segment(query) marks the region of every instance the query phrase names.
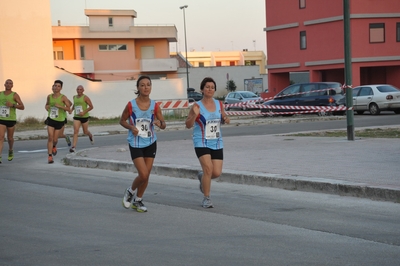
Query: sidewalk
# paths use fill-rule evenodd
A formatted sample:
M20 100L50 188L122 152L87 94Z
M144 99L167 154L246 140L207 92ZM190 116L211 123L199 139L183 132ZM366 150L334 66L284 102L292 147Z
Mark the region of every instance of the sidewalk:
M400 203L400 141L396 139L357 139L349 142L346 138L302 137L270 135L258 136L224 137L224 161L223 174L215 181L251 185L265 186L290 190L308 191L389 201ZM158 150L152 174L195 179L200 167L192 145L191 139L175 141L163 141L158 143ZM96 148L79 151L75 154L68 154L64 160L65 164L73 166L106 169L118 171L135 171L127 147L127 142L120 145ZM120 125L89 128L95 135L127 133ZM259 119L233 120L233 124L245 125L247 124L268 123L266 119ZM172 123L167 125L172 131L185 126L181 123L176 124ZM16 133L16 137L22 138L31 132ZM42 135L41 131L36 131L35 135ZM335 118L321 118L325 119L337 119ZM399 124L392 127L400 127Z

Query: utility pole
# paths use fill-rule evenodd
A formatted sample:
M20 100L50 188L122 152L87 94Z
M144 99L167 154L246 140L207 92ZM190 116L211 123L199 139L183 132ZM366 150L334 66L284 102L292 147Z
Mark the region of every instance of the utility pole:
M347 109L346 113L347 127L347 140L355 140L354 127L354 120L353 99L352 82L351 57L350 20L350 3L349 5L350 0L343 0L343 7L344 13L343 11L344 31L344 43L345 75L345 82L344 86L346 95L346 105Z
M179 8L183 10L184 26L184 30L185 44L185 50L186 56L185 54L186 68L187 84L187 90L189 87L189 80L188 65L187 50L187 46L186 29L185 13L185 9L189 6L188 5L184 5Z

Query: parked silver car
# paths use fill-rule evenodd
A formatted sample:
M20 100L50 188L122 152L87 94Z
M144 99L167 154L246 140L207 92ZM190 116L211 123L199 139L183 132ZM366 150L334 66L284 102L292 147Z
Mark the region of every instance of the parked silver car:
M379 84L375 85L364 85L353 88L353 103L354 111L358 114L362 114L366 111L369 111L371 115L379 115L381 111L393 111L397 114L400 114L400 90L392 85L384 84Z
M264 102L263 99L254 93L250 91L234 91L236 92L231 92L226 96L224 101L225 107L225 110L236 109L246 110L251 109L255 109L253 108L249 108L245 105L249 102L251 102L248 104L261 104ZM242 105L240 106L226 106L228 104L239 104L242 103Z

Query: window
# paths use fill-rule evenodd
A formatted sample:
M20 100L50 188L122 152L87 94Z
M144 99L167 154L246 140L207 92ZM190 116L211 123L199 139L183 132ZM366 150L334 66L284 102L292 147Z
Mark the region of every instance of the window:
M359 96L366 96L373 95L373 92L371 88L369 87L362 87L360 91Z
M109 27L113 27L113 18L111 17L109 17L108 20Z
M100 44L99 46L99 50L102 51L116 51L127 50L127 46L124 44L108 44L110 45L104 44Z
M283 90L279 95L281 97L290 98L295 96L292 94L298 94L300 91L301 85L297 84L295 84Z
M63 48L61 47L54 47L53 50L53 59L56 60L61 60L65 59L63 57Z
M299 7L300 9L304 9L306 6L306 0L299 0Z
M85 59L85 46L82 46L81 44L80 49L80 57L81 59Z
M221 66L221 61L217 61L216 64L216 66Z
M245 63L246 66L255 65L256 65L256 61L251 60L250 62L250 60L246 60Z
M306 35L306 31L301 31L300 34L300 49L303 50L307 48Z
M383 23L371 23L369 27L370 37L370 43L381 43L385 42L385 24Z
M199 62L199 67L204 67L204 62Z
M318 90L318 88L317 84L304 84L302 87L301 92L305 94L301 95L300 96L300 97L315 96L319 95L318 94L318 92L312 92Z
M230 61L230 66L235 66L235 61Z
M396 41L399 42L400 42L400 22L396 23Z

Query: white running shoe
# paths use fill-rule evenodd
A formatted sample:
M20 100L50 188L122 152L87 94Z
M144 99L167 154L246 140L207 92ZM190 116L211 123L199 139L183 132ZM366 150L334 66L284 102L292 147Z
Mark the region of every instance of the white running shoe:
M134 198L134 194L131 193L129 189L130 188L127 188L124 195L122 202L123 207L128 209L129 208L131 207L133 198Z
M213 205L210 199L210 197L204 197L202 204L202 207L205 208L213 208Z

